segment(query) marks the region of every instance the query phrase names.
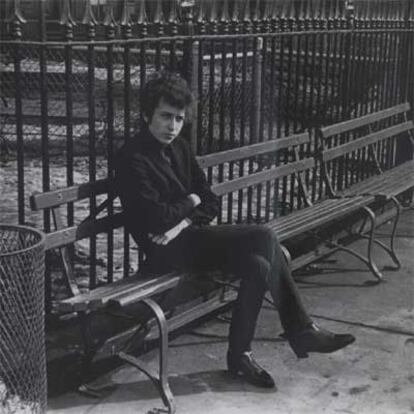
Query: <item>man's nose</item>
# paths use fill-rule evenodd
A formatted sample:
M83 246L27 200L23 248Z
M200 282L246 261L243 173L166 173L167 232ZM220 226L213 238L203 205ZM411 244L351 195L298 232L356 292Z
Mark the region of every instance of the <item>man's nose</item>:
M172 121L171 119L168 125L169 130L173 131L175 128L175 120L172 119Z

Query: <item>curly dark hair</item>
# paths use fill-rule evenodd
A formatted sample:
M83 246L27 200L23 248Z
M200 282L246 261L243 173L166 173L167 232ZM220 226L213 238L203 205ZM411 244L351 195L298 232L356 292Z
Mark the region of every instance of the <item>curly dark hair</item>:
M153 74L149 80L141 87L140 96L141 110L146 117L151 120L155 109L158 105L161 99L164 99L168 104L181 109L186 109L186 118L188 118L191 113L191 107L194 101L194 97L189 86L187 81L177 73L163 70Z

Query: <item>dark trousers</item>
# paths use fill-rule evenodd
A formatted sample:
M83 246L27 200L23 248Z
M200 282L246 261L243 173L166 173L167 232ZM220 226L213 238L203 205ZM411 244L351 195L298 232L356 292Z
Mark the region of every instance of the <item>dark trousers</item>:
M269 289L279 313L282 326L287 334L295 333L310 325L311 321L302 303L298 292L277 239L273 231L263 225L217 225L219 226L189 227L175 239L165 246L154 245L149 255L150 266L162 271L174 269L199 271L208 270L219 270L231 272L239 276L241 280L237 299L233 311L229 337L229 349L234 353L241 353L250 350L257 320L266 290Z

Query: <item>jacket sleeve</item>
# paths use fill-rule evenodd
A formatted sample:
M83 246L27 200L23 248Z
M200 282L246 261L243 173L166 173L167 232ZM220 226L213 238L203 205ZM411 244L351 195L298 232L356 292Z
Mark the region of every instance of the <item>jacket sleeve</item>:
M145 231L156 234L163 233L173 227L185 218L189 216L194 209L192 201L184 195L182 198L169 202L164 200L152 182L150 170L147 162L144 158L138 157L134 157L126 162L122 162L118 163L117 174L116 181L122 205L127 217L133 221L136 216L144 217Z
M192 220L193 224L198 225L202 225L209 224L217 215L219 211L219 199L212 191L203 171L198 164L194 156L191 154L191 162L192 184L191 192L198 194L201 200L201 204L191 211L188 217Z

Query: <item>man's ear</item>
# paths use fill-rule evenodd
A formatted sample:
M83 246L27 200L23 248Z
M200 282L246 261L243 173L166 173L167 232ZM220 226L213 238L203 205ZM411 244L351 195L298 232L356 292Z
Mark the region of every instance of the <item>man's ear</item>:
M143 118L146 124L147 123L148 125L149 121L149 117L145 114L143 114Z

